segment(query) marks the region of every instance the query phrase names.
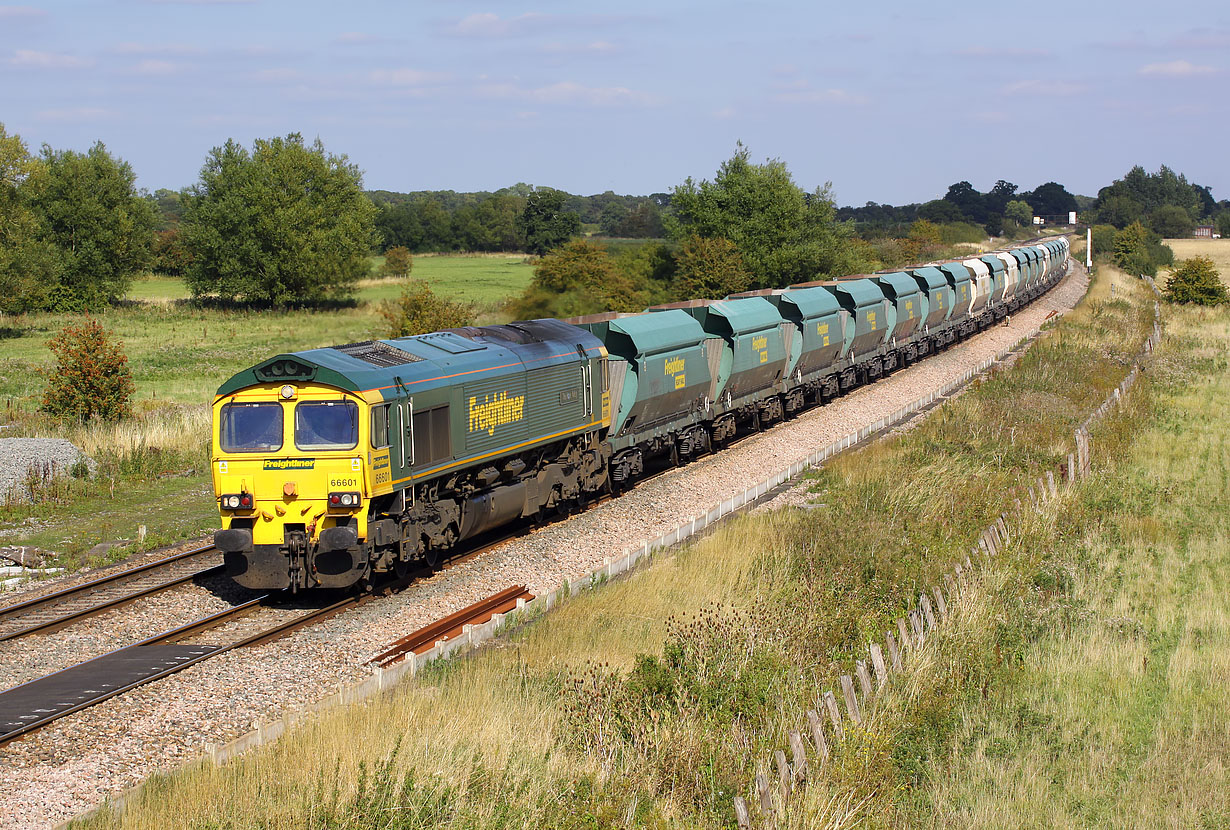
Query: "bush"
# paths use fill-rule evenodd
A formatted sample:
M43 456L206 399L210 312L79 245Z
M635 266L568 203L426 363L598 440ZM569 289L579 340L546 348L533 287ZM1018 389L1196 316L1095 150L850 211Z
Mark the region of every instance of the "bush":
M624 272L610 256L607 247L585 240L573 240L541 258L535 270L534 280L522 295L509 303L509 310L518 320L552 316L562 318L607 311L639 311L648 304L651 294L650 287L642 282L643 273L631 274Z
M1211 259L1203 255L1185 259L1171 274L1166 284L1165 295L1169 301L1179 303L1193 303L1203 305L1217 305L1227 302L1227 292Z
M135 388L121 342L115 341L96 319L86 318L83 322L66 326L47 345L57 358L57 366L48 373L48 382L41 409L52 414L83 421L96 416L108 421L115 421L131 415L131 398Z
M467 326L471 324L474 312L471 305L447 300L436 296L425 282L413 279L403 291L398 300L384 302L378 311L387 323L388 336L392 338L429 333L443 329Z

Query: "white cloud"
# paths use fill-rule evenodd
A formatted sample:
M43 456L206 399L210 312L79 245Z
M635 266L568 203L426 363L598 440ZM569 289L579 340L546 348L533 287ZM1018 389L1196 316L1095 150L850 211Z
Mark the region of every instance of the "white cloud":
M446 73L421 70L410 68L398 68L394 69L381 69L372 71L368 76L371 81L383 85L406 87L419 87L442 83L448 80L450 76Z
M516 17L502 18L497 14L487 12L468 15L450 29L453 34L472 37L506 37L524 33L533 28L540 28L553 20L552 16L539 13L526 13Z
M776 103L791 104L833 104L853 106L861 106L868 103L868 99L864 96L852 93L839 88L819 89L812 89L804 82L797 82L792 89L788 89L775 94L771 97Z
M623 87L588 87L575 82L560 82L555 84L529 89L506 83L480 85L474 91L481 97L503 100L528 101L546 104L583 106L595 108L648 107L660 105L662 101L657 96Z
M560 15L531 12L515 16L503 17L496 13L486 12L471 14L444 29L454 36L496 38L534 35L550 29L571 30L599 30L605 33L613 27L630 24L645 25L656 23L660 18L650 15Z
M181 70L180 66L171 62L153 59L147 59L141 61L131 68L131 71L136 74L151 76L165 76L175 74Z
M335 42L341 43L362 45L388 42L390 38L383 36L362 32L352 31L342 33L335 38Z
M186 44L146 44L134 42L124 42L116 45L112 51L119 54L132 55L189 56L196 56L204 54L204 50L199 47Z
M1211 66L1193 64L1185 60L1177 60L1172 62L1148 64L1140 68L1138 73L1143 76L1166 77L1180 78L1214 74L1217 70Z
M47 15L46 11L29 6L18 6L0 5L0 20L31 20L45 17Z
M554 43L548 44L542 47L542 51L549 54L584 55L612 55L621 51L616 45L609 42L600 40L585 44L576 44Z
M16 66L26 66L47 69L71 69L88 67L92 65L92 60L78 56L59 53L44 52L31 50L17 50L9 62Z
M301 80L304 76L300 71L292 68L284 67L276 67L257 71L251 76L255 81L266 83L284 83Z
M1004 88L1004 94L1013 95L1069 96L1079 94L1087 91L1087 87L1081 84L1062 80L1045 80L1033 79L1013 83Z

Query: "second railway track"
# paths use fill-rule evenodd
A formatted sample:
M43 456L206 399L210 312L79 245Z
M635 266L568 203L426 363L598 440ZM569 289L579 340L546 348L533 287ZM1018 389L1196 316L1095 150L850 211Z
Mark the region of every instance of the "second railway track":
M221 555L211 544L178 553L149 563L0 608L0 643L17 639L35 633L47 633L95 615L195 580L223 574Z

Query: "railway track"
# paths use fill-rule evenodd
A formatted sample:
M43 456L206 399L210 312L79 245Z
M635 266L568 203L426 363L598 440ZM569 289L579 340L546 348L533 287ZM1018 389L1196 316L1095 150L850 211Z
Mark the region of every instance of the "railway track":
M28 734L59 719L203 661L234 650L267 643L365 603L401 586L393 583L380 593L348 596L322 607L304 609L287 604L268 594L152 636L136 644L127 646L0 693L0 745Z
M189 550L130 569L11 605L0 609L0 642L10 641L35 633L47 633L92 616L183 584L193 580L222 574L224 570L220 555L211 544Z

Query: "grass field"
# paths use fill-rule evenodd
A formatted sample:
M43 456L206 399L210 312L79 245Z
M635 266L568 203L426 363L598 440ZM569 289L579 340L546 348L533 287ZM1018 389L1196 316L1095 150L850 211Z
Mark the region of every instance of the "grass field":
M1204 239L1186 238L1184 239L1168 239L1164 242L1174 250L1176 262L1195 256L1206 256L1210 258L1220 273L1223 282L1230 284L1230 239Z
M1018 671L977 706L965 709L947 750L935 756L918 823L939 827L1167 827L1222 828L1230 826L1230 698L1224 690L1230 667L1230 422L1224 403L1229 393L1230 313L1226 310L1168 309L1167 337L1150 372L1156 408L1121 463L1106 471L1085 490L1072 512L1085 517L1055 555L1071 587L1048 606L1051 618L1036 620ZM1225 257L1230 245L1216 241L1175 246L1179 257L1212 253Z
M546 618L474 658L443 663L371 704L339 710L219 769L208 766L155 780L121 817L104 815L85 823L89 827L153 828L176 822L203 827L690 827L733 827L732 797L747 787L833 678L902 612L903 601L967 551L979 528L1011 505L1017 486L1065 457L1072 428L1121 378L1148 325L1151 303L1142 286L1121 276L1116 298L1100 276L1086 301L1007 371L976 385L910 432L834 461L814 477L813 488L825 509L789 510L735 519L712 536L628 579L576 597ZM1028 648L1028 633L999 625L1013 621L1037 590L1031 576L1048 561L1020 561L1001 598L988 592L978 636L955 640L928 659L934 667L875 724L835 749L834 760L780 827L915 826L927 816L928 786L941 772L930 765L958 734L960 711L976 708L991 683L1011 681L1017 671L1001 658ZM1014 531L1028 551L1049 551L1066 533L1059 513ZM1095 436L1099 452L1115 457L1132 438L1131 424L1112 425Z
M434 291L459 301L475 304L481 313L493 314L507 298L522 292L533 278L533 267L524 254L473 254L457 255L421 254L415 256L411 276L428 283ZM125 299L144 302L169 302L188 299L190 294L182 279L157 275L151 275L134 282ZM401 292L402 280L373 278L360 283L356 296L360 303L372 303L396 298ZM373 273L377 273L383 262L383 257L372 257Z
M0 423L12 423L3 436L66 437L102 463L102 473L92 482L64 482L46 491L38 505L7 504L0 492L0 532L9 532L5 542L30 544L74 556L99 542L134 537L137 524L146 524L150 532L145 547L193 535L216 524L213 501L208 491L208 405L217 387L233 374L275 354L385 336L377 309L380 299L395 297L402 288L399 280L373 281L361 287L357 305L333 309L275 311L205 309L189 305L182 280L153 276L134 283L127 301L95 315L123 344L135 382L135 420L120 424L64 425L38 413L44 384L42 373L55 366L46 342L61 328L77 319L74 315L40 314L0 318ZM440 295L475 303L479 322L499 322L502 301L521 292L533 276L522 256L416 256L413 275L428 280Z

